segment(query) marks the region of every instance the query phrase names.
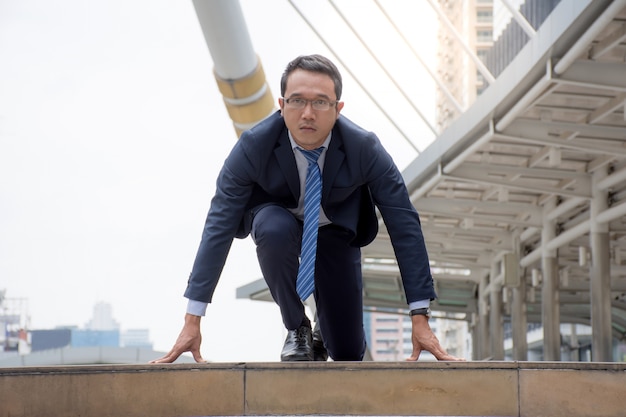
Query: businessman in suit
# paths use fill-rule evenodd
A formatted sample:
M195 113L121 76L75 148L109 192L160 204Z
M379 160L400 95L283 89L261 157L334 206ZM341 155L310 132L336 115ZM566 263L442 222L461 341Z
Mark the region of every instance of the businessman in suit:
M282 361L319 360L362 361L366 348L363 321L361 255L360 248L370 243L376 236L378 229L375 207L379 209L390 235L402 278L412 322L413 353L408 360L417 360L422 350L430 351L438 360L460 360L444 350L428 325L430 301L436 297L418 214L410 202L406 187L398 169L375 135L364 130L340 114L345 103L341 102L342 82L340 73L331 61L320 55L299 56L288 64L281 78L280 110L241 135L221 170L185 295L189 300L183 328L171 351L153 363L174 362L184 351L190 351L197 362L202 362L200 321L213 294L233 240L251 235L256 245L259 264L273 298L279 307L288 334L281 354ZM316 328L313 332L303 303L312 293L317 311Z

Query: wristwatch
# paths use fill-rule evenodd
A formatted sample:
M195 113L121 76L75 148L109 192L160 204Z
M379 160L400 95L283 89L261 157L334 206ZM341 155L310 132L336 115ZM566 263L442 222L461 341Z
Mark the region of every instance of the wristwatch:
M410 310L409 316L419 315L424 315L428 317L432 316L431 315L431 311L430 308L426 307L428 308L421 308Z

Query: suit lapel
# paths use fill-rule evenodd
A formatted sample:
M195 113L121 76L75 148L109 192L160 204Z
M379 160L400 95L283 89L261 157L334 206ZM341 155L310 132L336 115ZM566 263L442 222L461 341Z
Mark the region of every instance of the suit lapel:
M322 201L326 201L332 187L332 185L341 165L345 158L345 154L343 146L343 139L340 134L338 129L333 129L332 138L329 145L329 148L326 152L326 156L323 170L322 179L323 188L322 191Z
M299 177L292 148L288 136L287 129L284 129L280 137L274 152L275 156L288 184L289 188L293 195L297 202L300 192Z

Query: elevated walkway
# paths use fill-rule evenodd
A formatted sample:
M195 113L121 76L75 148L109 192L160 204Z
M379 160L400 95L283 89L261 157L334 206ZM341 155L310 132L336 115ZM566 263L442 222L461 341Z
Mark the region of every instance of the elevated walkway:
M313 363L233 363L150 365L108 365L41 367L0 368L0 417L42 416L155 417L226 415L304 415L523 416L568 416L624 416L626 412L626 363L534 362L417 362L367 362L359 363L339 362Z

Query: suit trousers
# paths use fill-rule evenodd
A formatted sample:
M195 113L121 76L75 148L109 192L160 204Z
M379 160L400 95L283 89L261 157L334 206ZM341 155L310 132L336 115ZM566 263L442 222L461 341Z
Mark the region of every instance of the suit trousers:
M352 234L344 228L330 224L319 228L315 275L315 296L318 320L325 345L331 358L336 361L343 360L349 361L362 360L366 345L363 324L363 311L361 257L360 248L349 245ZM279 306L285 327L290 330L297 329L305 318L305 308L296 291L296 280L298 269L303 224L286 208L276 205L264 205L254 211L251 234L252 238L256 245L257 255L262 272L274 300Z

